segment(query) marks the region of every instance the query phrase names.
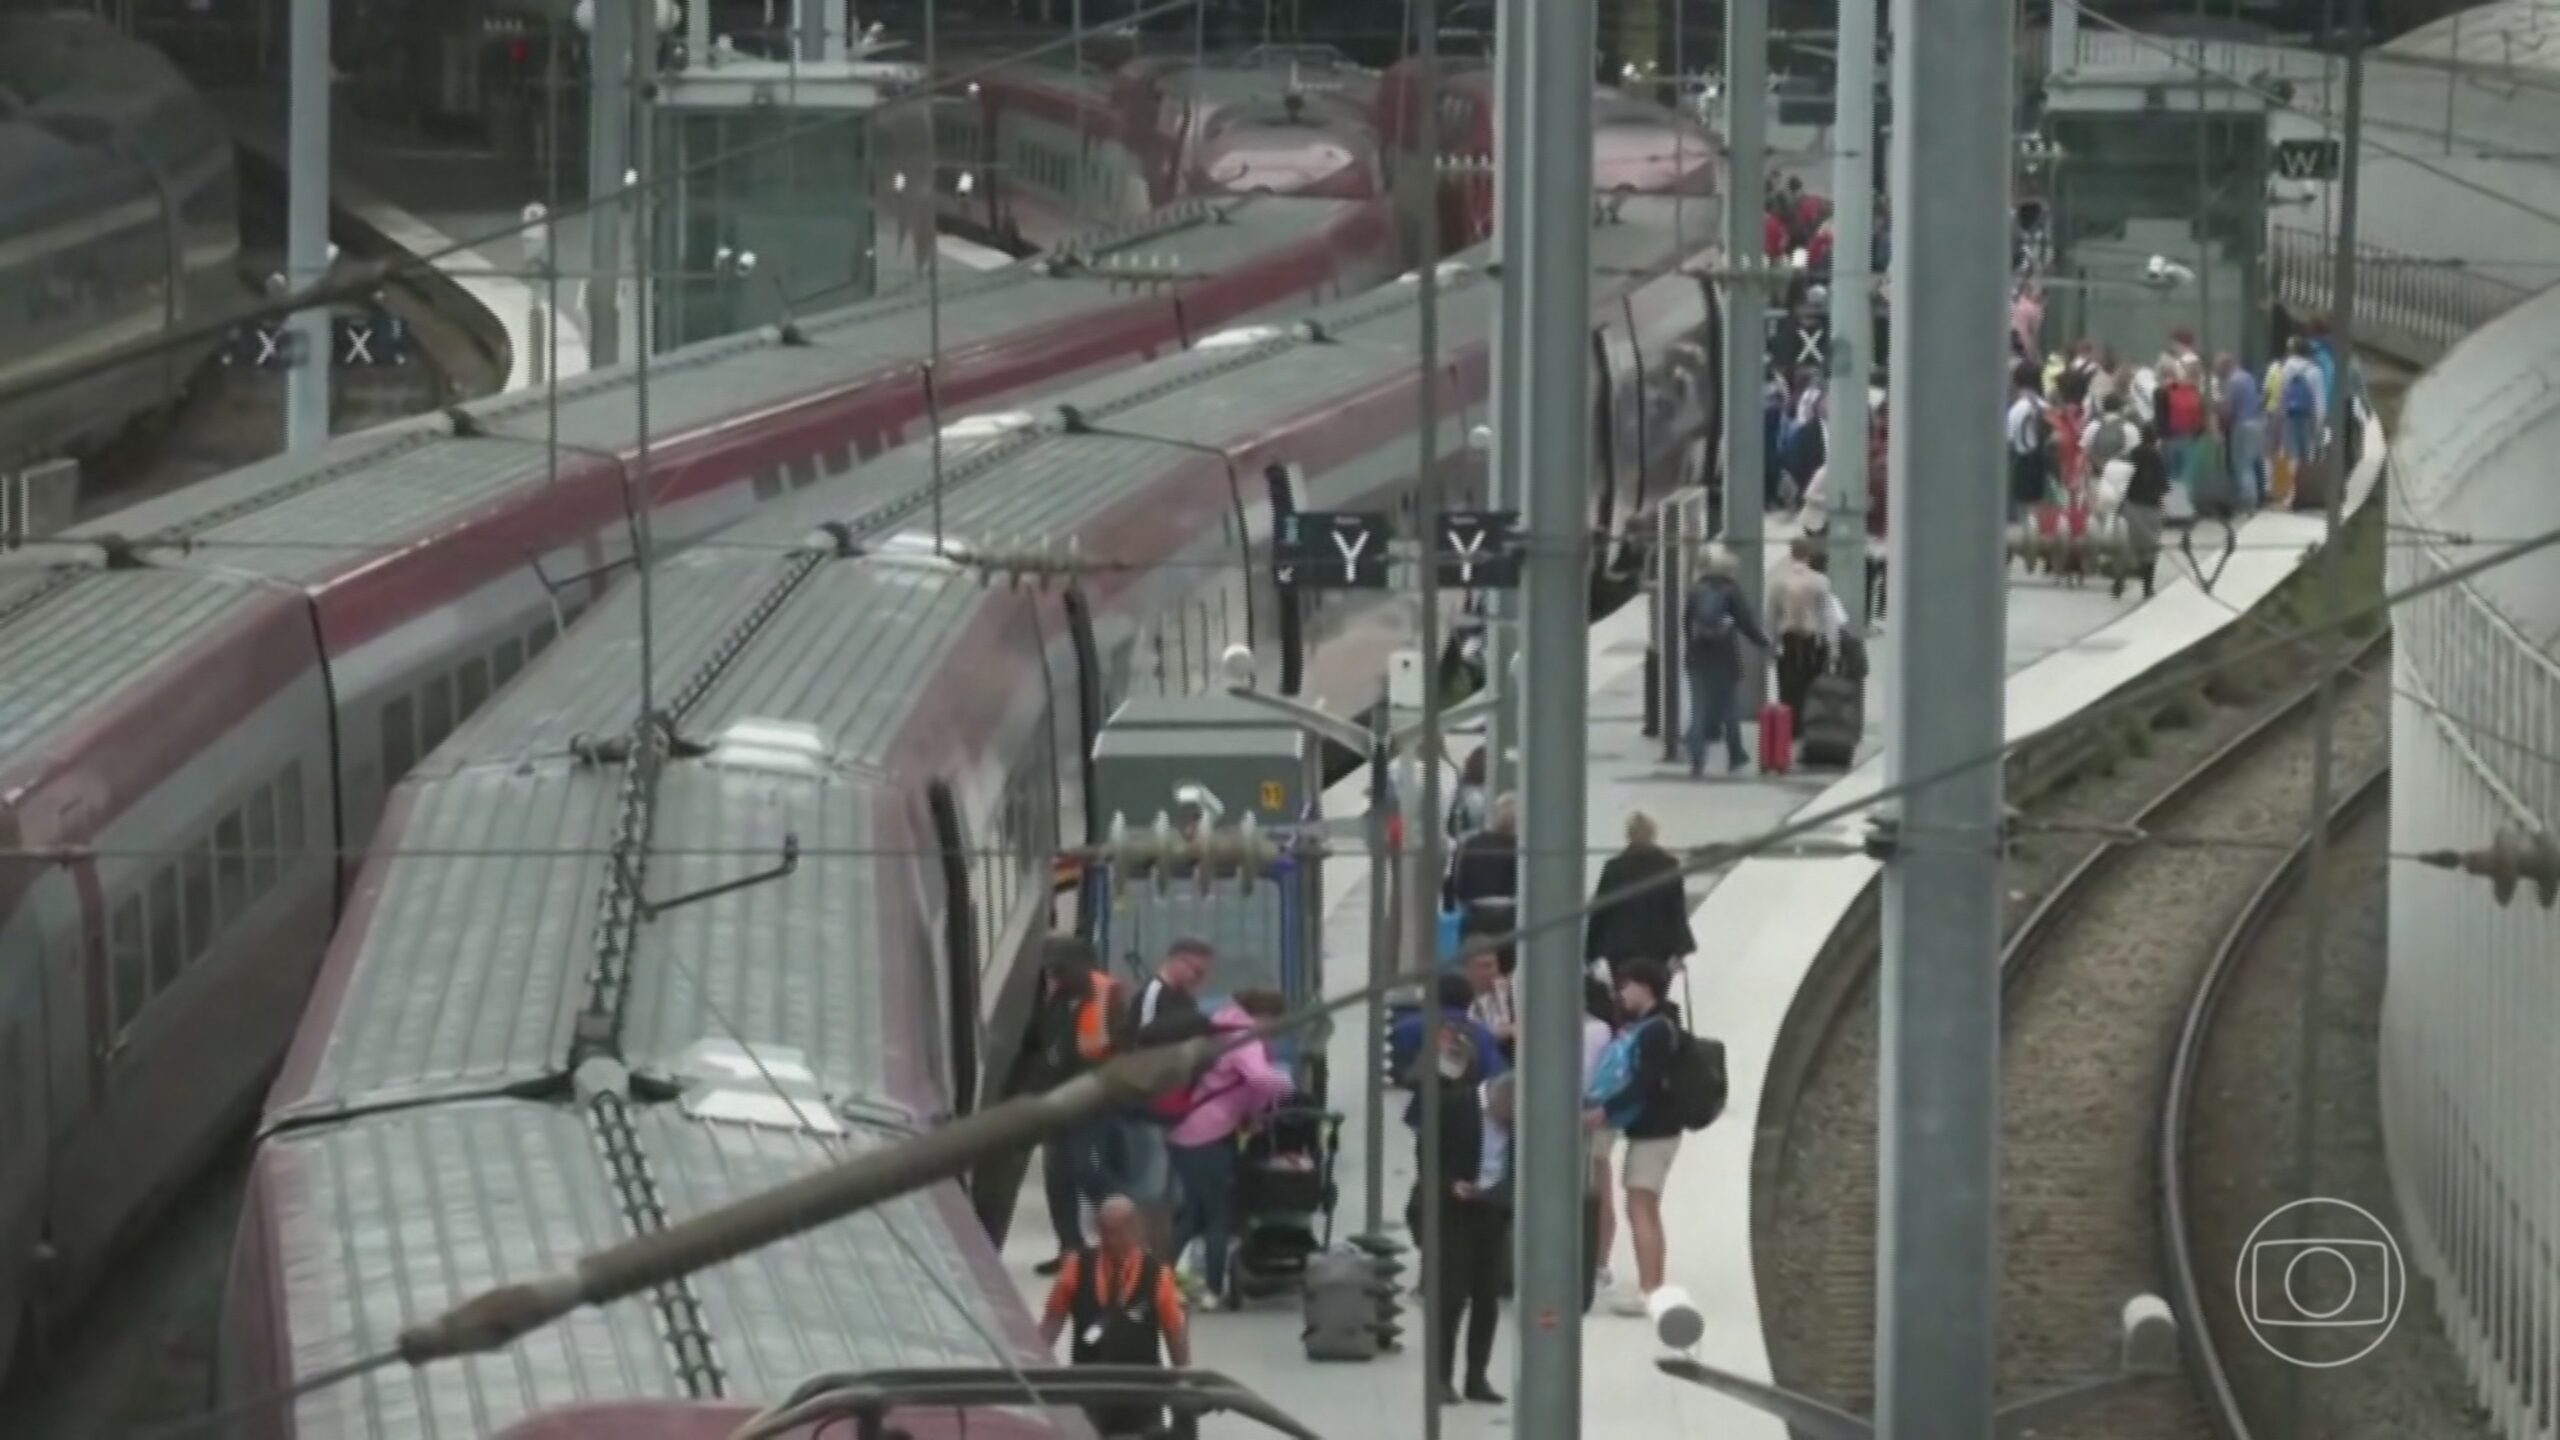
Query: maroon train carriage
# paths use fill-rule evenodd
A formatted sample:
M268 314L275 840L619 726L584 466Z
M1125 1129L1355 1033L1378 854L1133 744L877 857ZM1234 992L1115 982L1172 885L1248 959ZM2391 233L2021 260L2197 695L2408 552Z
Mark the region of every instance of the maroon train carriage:
M781 502L660 566L654 586L656 704L666 724L635 734L640 606L622 586L398 787L265 1114L227 1300L224 1388L247 1395L341 1364L453 1301L822 1163L829 1148L888 1142L1004 1093L1028 1028L1035 947L1050 918L1049 865L1061 842L1100 831L1086 772L1101 722L1125 696L1211 686L1228 644L1253 646L1273 689L1317 696L1376 673L1357 596L1313 608L1274 589L1267 540L1291 507L1407 509L1416 488L1417 290L1404 284L1324 309L1306 327L1237 327L1177 356L1065 391L1048 404L954 421L938 479L927 446L910 445ZM546 1437L623 1435L658 1400L677 1434L717 1403L771 1400L817 1371L992 1363L1038 1350L990 1237L1011 1214L1019 1167L994 1164L957 1186L530 1337L502 1356L359 1380L306 1401L264 1435L455 1440L538 1419ZM1590 474L1594 524L1642 512L1712 433L1713 375L1698 363L1715 311L1663 214L1646 201L1593 229L1599 428ZM1467 434L1484 409L1493 289L1474 254L1446 267L1442 452L1458 497L1483 493ZM989 584L984 568L1036 535L1097 562L1052 584Z
M250 1110L284 1046L335 916L343 853L363 847L390 785L510 679L601 591L628 553L625 476L636 462L636 377L616 368L562 384L555 452L540 392L503 396L266 461L78 528L0 569L0 847L62 852L55 860L0 859L0 1364L24 1325L77 1302L112 1251ZM942 288L943 364L927 374L925 301L903 293L804 320L788 331L709 342L652 362L650 473L659 545L671 549L918 433L929 417L1168 354L1215 330L1365 289L1392 273L1396 237L1375 203L1255 197L1184 205L1091 239L1063 260L950 279ZM1115 272L1132 265L1160 279L1133 286Z

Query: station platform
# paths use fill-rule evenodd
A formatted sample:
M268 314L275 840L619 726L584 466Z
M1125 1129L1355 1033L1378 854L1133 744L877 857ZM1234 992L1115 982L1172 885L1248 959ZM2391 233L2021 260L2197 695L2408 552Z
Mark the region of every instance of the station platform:
M1727 1044L1732 1087L1726 1119L1683 1144L1665 1203L1670 1279L1697 1299L1709 1325L1696 1359L1763 1381L1771 1374L1759 1313L1772 1298L1757 1293L1750 1229L1752 1123L1779 1028L1812 961L1878 869L1872 860L1756 858L1688 882L1700 947L1688 980L1693 1028ZM2150 601L2112 599L2103 583L2075 588L2013 574L2009 590L2007 727L2013 742L2066 720L2230 625L2300 565L2323 531L2318 515L2264 514L2244 523L2235 554L2207 594L2174 557L2164 557L2160 592ZM1867 736L1852 771L1691 778L1641 732L1649 607L1638 602L1601 621L1591 632L1586 889L1619 847L1629 812L1649 813L1672 850L1745 839L1799 816L1852 804L1882 789L1881 720L1896 686L1896 624L1872 639ZM1195 1319L1195 1361L1254 1386L1329 1440L1399 1440L1421 1432L1421 1317L1408 1300L1405 1351L1366 1365L1320 1365L1303 1358L1294 1296ZM1721 1440L1786 1440L1783 1425L1733 1402L1660 1375L1652 1363L1662 1352L1645 1321L1609 1314L1604 1306L1584 1321L1584 1419L1592 1435L1715 1435ZM1333 1105L1345 1115L1337 1236L1364 1232L1361 1118L1369 1075L1364 1026L1354 1014L1337 1027L1330 1052ZM1325 867L1325 952L1343 989L1364 969L1369 925L1366 857L1356 844ZM1025 1186L1005 1259L1036 1314L1047 1288L1031 1271L1052 1247L1037 1177ZM1401 1210L1415 1170L1412 1135L1390 1117L1382 1229L1406 1242ZM1458 1405L1443 1413L1449 1437L1508 1433L1508 1408ZM1366 778L1355 772L1323 797L1327 816L1363 815ZM2372 495L2383 450L2377 429L2349 497L2359 507ZM1205 1440L1258 1434L1243 1422L1210 1421ZM1634 1271L1622 1229L1610 1267L1622 1280ZM1508 1392L1509 1335L1496 1357L1494 1383ZM1774 566L1792 534L1773 523L1767 557ZM1863 815L1841 821L1837 838L1856 840Z
M554 207L545 179L524 161L467 144L418 136L340 107L332 137L334 206L383 242L413 255L434 257L437 266L506 338L510 365L504 389L520 389L553 374L565 379L589 369L583 294L589 227L575 191ZM281 90L213 91L209 96L230 121L238 143L281 171L285 163L286 118ZM554 252L563 275L554 286L535 277L527 244L526 206L540 203L553 212ZM992 269L1011 263L1012 256L947 235L939 243L944 262L971 269Z

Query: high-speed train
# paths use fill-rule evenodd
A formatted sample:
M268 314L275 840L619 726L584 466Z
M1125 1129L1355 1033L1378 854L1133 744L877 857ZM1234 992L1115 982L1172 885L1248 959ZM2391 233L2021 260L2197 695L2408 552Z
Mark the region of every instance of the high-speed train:
M539 390L500 396L271 459L82 526L0 561L0 1357L27 1316L53 1316L87 1290L114 1246L250 1112L285 1043L339 908L342 856L361 851L390 787L548 644L625 566L633 505L651 506L658 544L671 549L924 431L938 416L1179 351L1207 333L1366 289L1395 272L1395 236L1378 203L1257 196L1170 208L1041 260L948 280L940 288L941 363L927 368L928 299L912 291L651 361L647 484L637 484L639 389L631 367L565 381L555 418Z
M0 391L45 378L106 351L187 328L240 299L234 156L223 124L163 56L85 15L0 15ZM173 406L216 347L209 339L15 400L0 399L0 472L31 459L83 451L113 439L134 421Z
M1183 196L1258 193L1361 199L1379 194L1378 139L1361 72L1312 71L1256 51L1204 64L1144 59L1110 71L1078 70L1065 63L1011 65L992 70L966 94L940 99L935 109L937 155L948 212L965 175L969 200L961 217L1012 248L1038 248L1085 224L1134 216Z
M1647 194L1704 198L1715 194L1721 159L1718 140L1692 117L1604 87L1594 96L1593 190L1602 197ZM1474 244L1491 236L1495 213L1495 134L1498 111L1493 72L1483 60L1442 61L1437 136L1441 158L1441 225L1446 244ZM1407 60L1388 70L1378 87L1376 104L1382 156L1390 165L1419 147L1425 81L1419 62ZM1717 222L1703 206L1687 218L1703 234Z
M906 1135L1005 1094L1027 1040L1055 853L1104 829L1090 775L1100 725L1125 697L1221 685L1226 647L1250 646L1271 689L1340 703L1370 688L1385 657L1347 641L1385 596L1300 597L1278 589L1269 539L1294 510L1385 509L1411 519L1423 454L1417 286L1401 283L1323 308L1302 324L1237 326L1176 356L1026 403L953 418L939 450L915 443L797 494L657 567L650 601L623 585L398 786L264 1115L225 1306L223 1388L259 1394L324 1372L472 1293ZM314 1393L253 1435L713 1439L817 1370L984 1365L1040 1349L989 1240L1011 1212L1018 1162L710 1269L639 1301L584 1312L497 1355ZM1586 471L1593 534L1615 530L1681 481L1714 432L1714 293L1687 269L1666 205L1642 200L1593 218L1594 451ZM1480 503L1485 476L1467 438L1487 405L1493 284L1477 251L1444 266L1438 462L1456 505ZM941 1412L901 1420L919 1435L1059 1433ZM1033 552L1083 562L1044 581L1000 573ZM316 735L283 757L319 773L331 760Z

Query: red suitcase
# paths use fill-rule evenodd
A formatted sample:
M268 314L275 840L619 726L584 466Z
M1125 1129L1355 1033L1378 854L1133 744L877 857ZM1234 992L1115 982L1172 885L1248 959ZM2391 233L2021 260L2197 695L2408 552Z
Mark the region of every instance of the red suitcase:
M1760 709L1758 724L1758 768L1763 774L1789 774L1794 756L1793 713L1785 704L1772 702Z

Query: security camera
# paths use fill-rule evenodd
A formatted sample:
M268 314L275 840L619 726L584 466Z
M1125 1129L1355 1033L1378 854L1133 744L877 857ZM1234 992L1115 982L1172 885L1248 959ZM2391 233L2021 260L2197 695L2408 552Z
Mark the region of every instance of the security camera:
M2146 261L2145 278L2152 284L2166 287L2181 285L2194 281L2196 274L2192 268L2161 255L2154 254Z
M2145 1293L2128 1299L2122 1311L2122 1367L2127 1373L2153 1375L2176 1373L2180 1367L2177 1324L2170 1306L2160 1296Z
M1258 677L1258 667L1253 649L1241 643L1228 645L1221 657L1221 669L1231 687L1249 689L1254 687Z

